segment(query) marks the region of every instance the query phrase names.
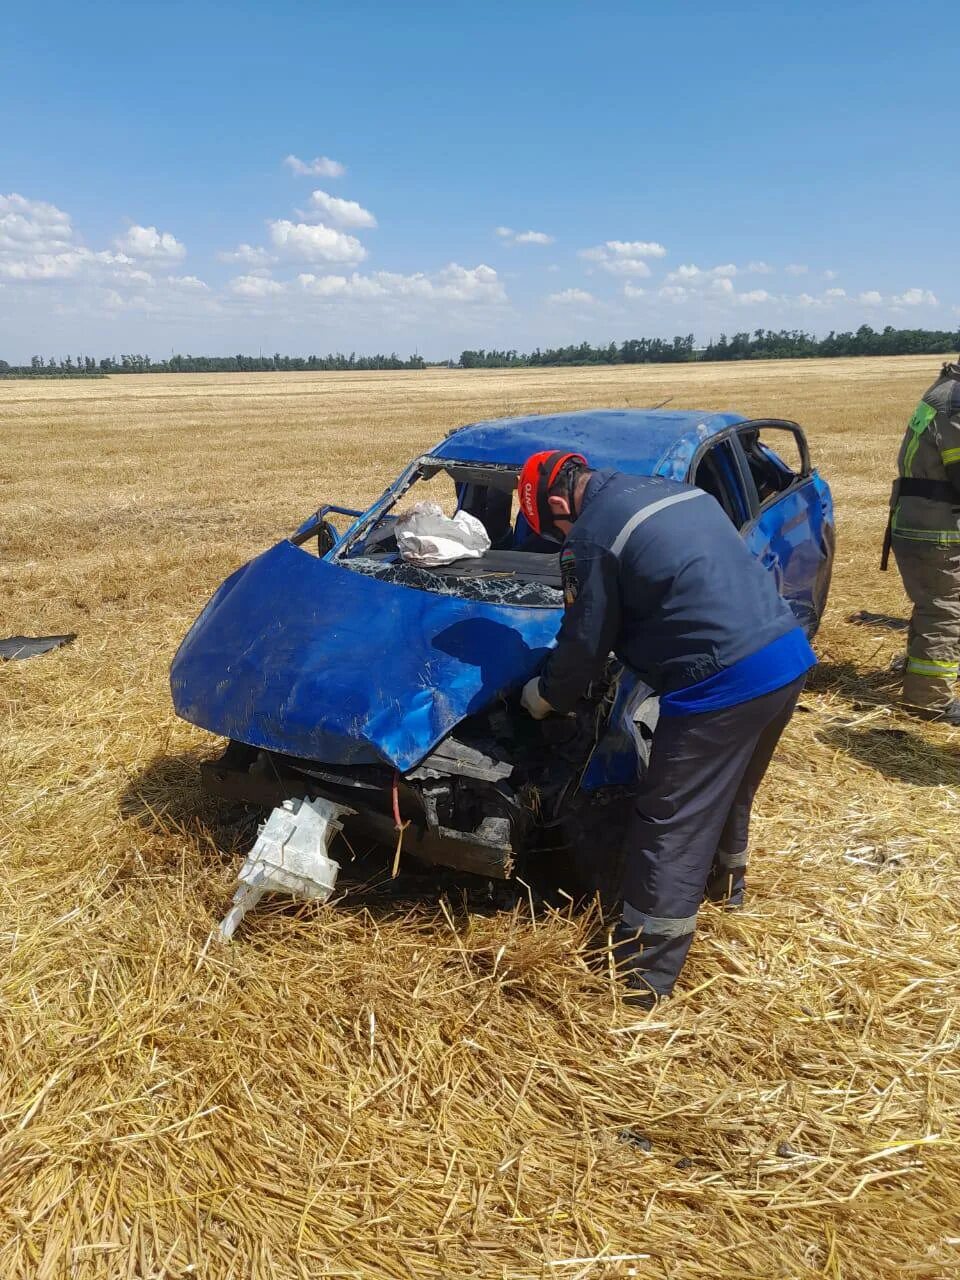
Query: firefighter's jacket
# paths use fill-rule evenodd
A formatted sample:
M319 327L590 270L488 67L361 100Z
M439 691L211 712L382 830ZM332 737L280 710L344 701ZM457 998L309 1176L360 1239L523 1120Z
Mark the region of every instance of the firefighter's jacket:
M924 394L907 427L898 458L899 479L895 482L891 501L891 535L897 539L956 547L960 542L960 364L945 364L939 378Z
M557 711L568 712L590 683L600 675L611 651L659 695L700 683L767 647L799 625L778 592L772 576L753 556L716 500L697 488L656 477L641 477L599 470L588 481L580 513L560 553L566 610L555 650L548 657L541 679L541 693Z

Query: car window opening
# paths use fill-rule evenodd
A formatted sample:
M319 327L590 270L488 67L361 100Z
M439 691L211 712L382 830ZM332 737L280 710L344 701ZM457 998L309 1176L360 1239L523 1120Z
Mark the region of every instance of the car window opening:
M760 428L751 428L738 433L752 478L756 487L760 505L789 488L797 479L798 471L791 468L769 444L761 439ZM780 432L780 440L788 433Z
M739 475L732 443L726 440L709 449L698 464L693 483L716 500L737 529L741 529L749 520L751 515L743 500L743 488Z
M440 462L427 458L420 460L372 522L358 527L344 542L335 557L341 566L395 585L494 604L539 608L561 608L563 603L557 546L533 536L519 511L515 496L516 468ZM465 557L448 564L427 568L405 562L399 553L395 532L396 518L419 501L436 502L447 516L463 510L480 521L490 539L490 548L480 556Z

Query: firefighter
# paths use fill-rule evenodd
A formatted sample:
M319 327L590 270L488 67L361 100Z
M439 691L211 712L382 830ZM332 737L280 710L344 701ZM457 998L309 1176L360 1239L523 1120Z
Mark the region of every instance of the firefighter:
M648 769L638 783L635 811L627 836L622 917L613 937L619 964L625 972L628 1002L647 1009L671 992L690 948L699 906L705 896L738 907L743 901L751 808L756 792L815 659L804 634L767 571L753 557L716 500L698 488L659 478L591 470L582 455L542 451L526 460L518 481L520 509L535 533L561 543L560 560L565 611L557 642L541 672L523 688L522 705L534 718L569 711L603 670L611 651L661 698Z
M919 717L960 725L960 702L952 695L960 658L960 363L946 363L934 384L924 393L908 425L898 458L899 477L894 483L881 568L886 569L891 546L912 608L902 698L908 710Z

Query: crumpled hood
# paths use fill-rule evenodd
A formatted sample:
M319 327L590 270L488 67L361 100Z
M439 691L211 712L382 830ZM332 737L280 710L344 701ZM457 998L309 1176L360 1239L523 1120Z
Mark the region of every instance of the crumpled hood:
M241 568L223 583L183 640L170 671L174 707L181 717L212 732L265 749L333 764L388 762L403 772L414 767L464 718L482 709L501 693L518 689L540 666L559 629L562 611L501 606L430 593L376 580L315 557L285 540Z

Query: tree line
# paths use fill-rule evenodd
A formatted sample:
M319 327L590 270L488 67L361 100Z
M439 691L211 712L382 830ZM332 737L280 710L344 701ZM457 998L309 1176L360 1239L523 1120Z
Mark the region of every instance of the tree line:
M863 324L856 331L832 332L822 339L801 330L758 330L719 336L701 347L696 347L693 335L677 336L671 340L642 338L595 346L588 343L522 353L515 350L463 350L458 363L459 368L495 368L543 366L733 361L740 360L919 354L948 354L960 350L960 331L884 328L881 332Z
M948 354L960 351L960 330L896 329L889 325L879 332L864 324L855 331L831 332L823 339L801 330L755 330L712 339L704 346L697 348L693 334L666 339L638 338L594 346L589 343L521 352L515 349L463 350L458 359L427 363L421 356L334 354L305 356L271 355L198 356L177 354L159 362L143 354L127 354L96 359L88 356L32 357L29 366L17 366L0 359L0 377L100 377L112 374L283 371L329 371L414 370L430 367L497 368L731 361L849 356L875 356L917 354Z
M34 354L29 365L14 366L0 359L0 377L100 377L114 374L285 371L351 371L421 369L427 364L418 354L403 359L395 353L366 356L340 353L323 356L289 356L276 353L271 356L258 355L202 356L175 354L164 360L155 360L145 354L125 354L97 359L87 356L43 357Z

